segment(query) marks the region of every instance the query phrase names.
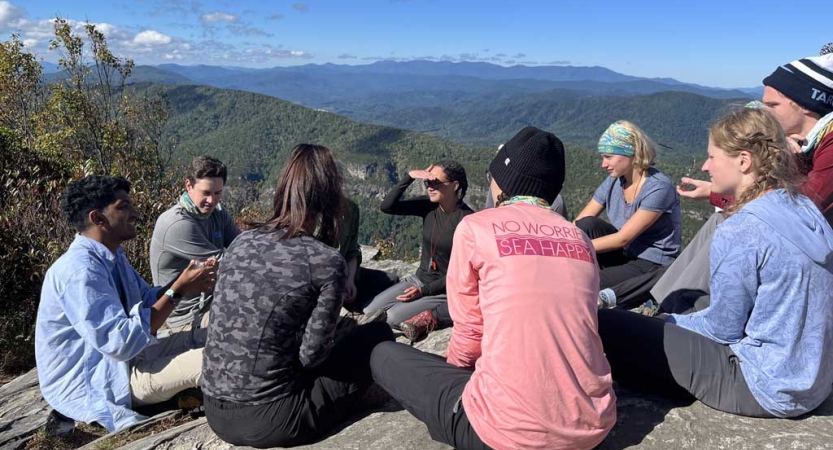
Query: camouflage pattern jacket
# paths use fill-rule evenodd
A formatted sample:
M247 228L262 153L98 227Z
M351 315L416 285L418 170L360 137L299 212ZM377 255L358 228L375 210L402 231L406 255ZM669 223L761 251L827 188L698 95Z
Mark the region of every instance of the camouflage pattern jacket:
M221 263L211 311L211 322L204 351L202 389L211 398L247 405L263 404L283 398L292 392L301 375L325 360L333 344L333 337L340 311L346 278L346 263L338 251L306 235L282 241L284 231L268 232L256 230L242 233L227 250Z

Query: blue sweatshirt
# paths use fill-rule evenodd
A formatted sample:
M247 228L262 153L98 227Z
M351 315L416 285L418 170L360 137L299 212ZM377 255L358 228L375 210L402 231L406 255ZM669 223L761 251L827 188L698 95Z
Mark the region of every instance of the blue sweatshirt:
M668 320L730 347L741 361L742 372L752 394L763 408L777 417L794 417L815 409L830 395L833 384L833 259L833 231L812 201L801 195L792 198L783 190L775 190L749 203L718 227L710 248L711 305L708 309L689 315L672 315Z

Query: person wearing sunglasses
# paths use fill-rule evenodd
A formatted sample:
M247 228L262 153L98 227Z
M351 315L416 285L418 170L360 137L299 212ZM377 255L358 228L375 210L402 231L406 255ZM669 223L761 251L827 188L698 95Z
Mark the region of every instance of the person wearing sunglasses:
M452 248L452 240L456 227L464 217L475 212L463 201L468 187L466 172L463 166L456 161L446 160L430 166L424 170L414 170L406 173L387 195L381 205L381 211L387 214L417 216L423 220L421 258L420 265L415 275L407 278L378 295L364 310L365 314L380 310L386 310L388 323L394 328L399 328L400 323L423 311L432 309L446 303L446 275ZM427 192L426 196L403 199L404 194L415 180L421 180ZM451 326L450 322L439 326Z

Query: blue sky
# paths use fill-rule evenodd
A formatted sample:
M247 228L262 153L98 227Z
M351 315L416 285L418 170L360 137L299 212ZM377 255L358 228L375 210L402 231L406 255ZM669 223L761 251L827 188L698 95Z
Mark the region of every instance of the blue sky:
M267 67L314 63L364 64L381 59L430 59L458 61L486 61L501 64L603 66L626 74L649 77L672 77L682 81L722 87L754 87L777 66L798 58L817 54L822 45L833 40L833 28L822 12L830 0L756 1L749 0L649 1L477 1L459 0L295 1L95 0L0 0L0 32L6 38L17 32L30 49L49 62L58 58L46 50L51 33L51 19L57 15L81 24L86 21L98 24L119 56L132 57L139 64L178 63Z

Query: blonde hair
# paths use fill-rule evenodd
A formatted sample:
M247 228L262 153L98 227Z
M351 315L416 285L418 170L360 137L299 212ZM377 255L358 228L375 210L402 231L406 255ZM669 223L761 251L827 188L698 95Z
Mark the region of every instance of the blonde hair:
M710 137L713 143L730 157L738 157L744 150L752 155L752 170L755 176L754 184L743 191L736 200L735 204L725 210L731 215L768 190L782 188L792 195L798 192L798 186L805 180L799 169L795 156L790 152L785 133L773 115L764 109L740 108L726 114L709 127Z
M632 138L632 144L634 148L633 164L646 172L649 167L654 165L657 157L656 145L650 137L636 125L631 122L624 120L620 120L615 123L621 126L627 130Z

